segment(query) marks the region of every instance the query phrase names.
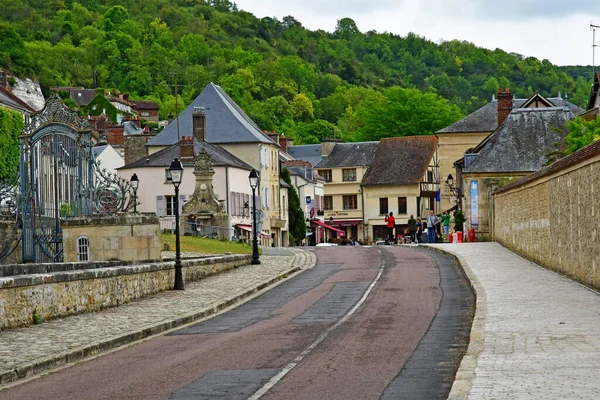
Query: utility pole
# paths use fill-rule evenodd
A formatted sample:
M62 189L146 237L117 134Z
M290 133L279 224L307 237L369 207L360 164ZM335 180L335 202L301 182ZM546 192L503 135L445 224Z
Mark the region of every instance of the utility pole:
M595 39L596 30L599 28L600 28L600 25L595 25L592 23L590 23L590 29L592 30L593 34L593 42L592 46L593 52L593 60L592 64L593 68L593 74L592 79L594 79L595 73L595 48L600 46L596 44Z
M173 84L168 84L167 86L171 87L175 87L176 113L176 120L177 136L178 134L177 140L178 138L177 143L181 142L180 141L179 119L178 106L178 87L182 87L186 85L176 83L178 82L177 81L177 77L174 72L170 74L175 76L175 83Z

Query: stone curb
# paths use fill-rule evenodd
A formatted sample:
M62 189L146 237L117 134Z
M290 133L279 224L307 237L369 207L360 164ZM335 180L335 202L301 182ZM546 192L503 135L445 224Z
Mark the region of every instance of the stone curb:
M87 357L111 350L116 348L151 336L198 320L214 314L250 296L303 269L303 265L298 265L280 273L274 277L245 291L203 310L180 317L173 320L164 322L154 325L123 335L90 345L56 356L34 362L11 371L0 373L0 383L1 385L31 376L55 367L80 360ZM291 264L295 263L298 254L294 254L294 258Z
M449 400L466 400L472 388L472 383L476 375L476 369L479 357L482 351L485 337L485 323L487 315L487 296L484 288L465 259L449 250L433 245L422 244L425 247L449 255L455 258L463 270L476 297L476 303L475 312L469 338L469 345L457 371L451 390L448 397Z

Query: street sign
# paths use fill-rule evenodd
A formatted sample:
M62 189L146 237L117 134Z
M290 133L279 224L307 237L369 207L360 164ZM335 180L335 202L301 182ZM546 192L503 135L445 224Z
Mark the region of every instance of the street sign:
M311 204L311 196L305 196L306 198L306 204Z

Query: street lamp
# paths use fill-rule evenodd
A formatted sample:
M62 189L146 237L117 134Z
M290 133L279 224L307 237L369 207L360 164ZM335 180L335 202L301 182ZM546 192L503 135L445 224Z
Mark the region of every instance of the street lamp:
M134 173L131 178L130 180L130 184L133 189L134 205L134 213L137 213L137 192L139 185L139 181L138 177L136 173Z
M461 200L460 187L455 187L454 184L454 179L452 175L453 174L449 174L446 180L446 184L447 184L450 191L452 192L456 199L456 203L459 211L460 209L461 211Z
M253 242L252 257L251 264L255 265L260 264L258 247L257 232L256 206L256 197L255 192L259 182L259 178L256 170L253 169L249 175L249 182L252 189L253 209Z
M175 158L172 162L169 168L169 174L175 189L175 223L176 245L175 274L174 290L184 290L184 285L182 273L182 267L180 255L180 240L179 217L179 187L181 183L184 170L179 158Z

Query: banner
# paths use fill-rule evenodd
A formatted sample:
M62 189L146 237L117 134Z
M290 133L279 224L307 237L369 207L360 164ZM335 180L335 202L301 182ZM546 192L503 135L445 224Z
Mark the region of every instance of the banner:
M472 228L477 229L478 227L478 181L470 181L470 196L471 204L470 211L471 211L470 215L470 219Z

